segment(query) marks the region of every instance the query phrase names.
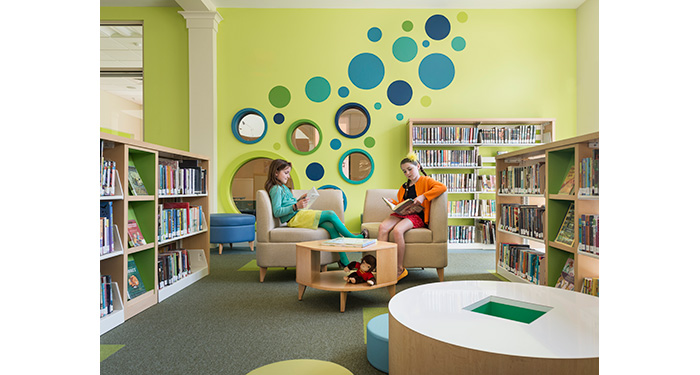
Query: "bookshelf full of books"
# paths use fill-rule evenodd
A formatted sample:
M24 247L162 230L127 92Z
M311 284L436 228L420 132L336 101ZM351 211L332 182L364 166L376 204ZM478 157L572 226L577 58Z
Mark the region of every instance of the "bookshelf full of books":
M599 258L599 215L598 206L599 184L598 170L599 156L599 134L597 132L523 150L511 152L496 157L498 188L496 207L497 238L496 269L498 274L512 281L527 282L567 289L598 296Z
M165 296L173 294L177 290L162 292L166 285L170 287L194 274L196 279L208 275L209 253L209 234L207 224L209 213L206 187L208 158L182 151L101 132L100 141L101 156L100 241L101 307L101 334L162 300ZM172 180L161 174L160 161L164 159L180 161L198 172L172 173ZM168 228L178 235L171 236L164 244L161 233L163 216L168 218ZM161 187L167 182L179 183L177 193L174 188L164 195ZM162 210L171 206L178 206L176 214L166 215Z
M423 167L430 176L446 185L449 202L448 211L448 246L452 249L495 249L496 227L495 223L497 206L495 198L497 181L495 156L500 152L534 146L554 140L554 119L513 118L505 119L467 119L410 119L408 123L409 145L409 152L414 151Z

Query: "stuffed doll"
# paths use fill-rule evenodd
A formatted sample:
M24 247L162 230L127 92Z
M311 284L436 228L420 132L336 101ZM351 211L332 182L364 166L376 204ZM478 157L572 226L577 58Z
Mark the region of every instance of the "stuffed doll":
M376 279L371 271L374 271L376 267L376 258L372 255L365 255L361 260L361 262L354 261L344 268L344 272L349 272L353 269L356 269L358 271L353 272L349 275L344 277L344 280L353 284L367 282L371 286L376 285Z

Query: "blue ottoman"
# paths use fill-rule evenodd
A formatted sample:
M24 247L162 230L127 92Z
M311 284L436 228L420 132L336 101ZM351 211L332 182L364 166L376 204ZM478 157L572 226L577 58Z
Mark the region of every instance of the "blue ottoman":
M222 244L227 243L231 244L235 242L249 242L251 251L254 251L255 231L255 216L247 214L225 213L215 213L210 215L210 243L219 243L219 254L222 254Z
M388 339L389 335L388 318L388 312L377 316L369 321L367 325L367 358L371 365L382 372L388 373L389 369L388 356Z

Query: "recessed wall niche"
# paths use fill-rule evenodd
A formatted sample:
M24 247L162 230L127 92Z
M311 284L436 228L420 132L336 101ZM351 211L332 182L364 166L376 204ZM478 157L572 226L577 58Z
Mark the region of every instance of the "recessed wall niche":
M268 172L272 159L266 158L257 158L249 161L244 164L235 172L231 185L231 193L234 204L241 213L255 214L255 195L258 190L265 190L265 183L267 179ZM290 178L287 185L293 190L293 180Z

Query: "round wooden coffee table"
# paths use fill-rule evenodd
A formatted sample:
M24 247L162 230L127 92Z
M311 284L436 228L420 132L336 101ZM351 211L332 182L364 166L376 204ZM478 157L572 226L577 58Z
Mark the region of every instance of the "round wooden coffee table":
M307 286L322 290L340 292L340 311L344 313L347 297L349 291L356 292L386 287L392 297L394 296L397 279L396 271L397 265L397 248L395 243L380 241L370 246L363 248L356 247L326 246L322 244L325 240L318 240L314 241L302 242L296 244L296 280L299 285L298 297L301 301ZM348 283L342 278L348 274L342 270L321 272L320 257L320 251L333 252L374 252L377 262L377 266L375 272L377 283L371 287L367 283L356 284Z

